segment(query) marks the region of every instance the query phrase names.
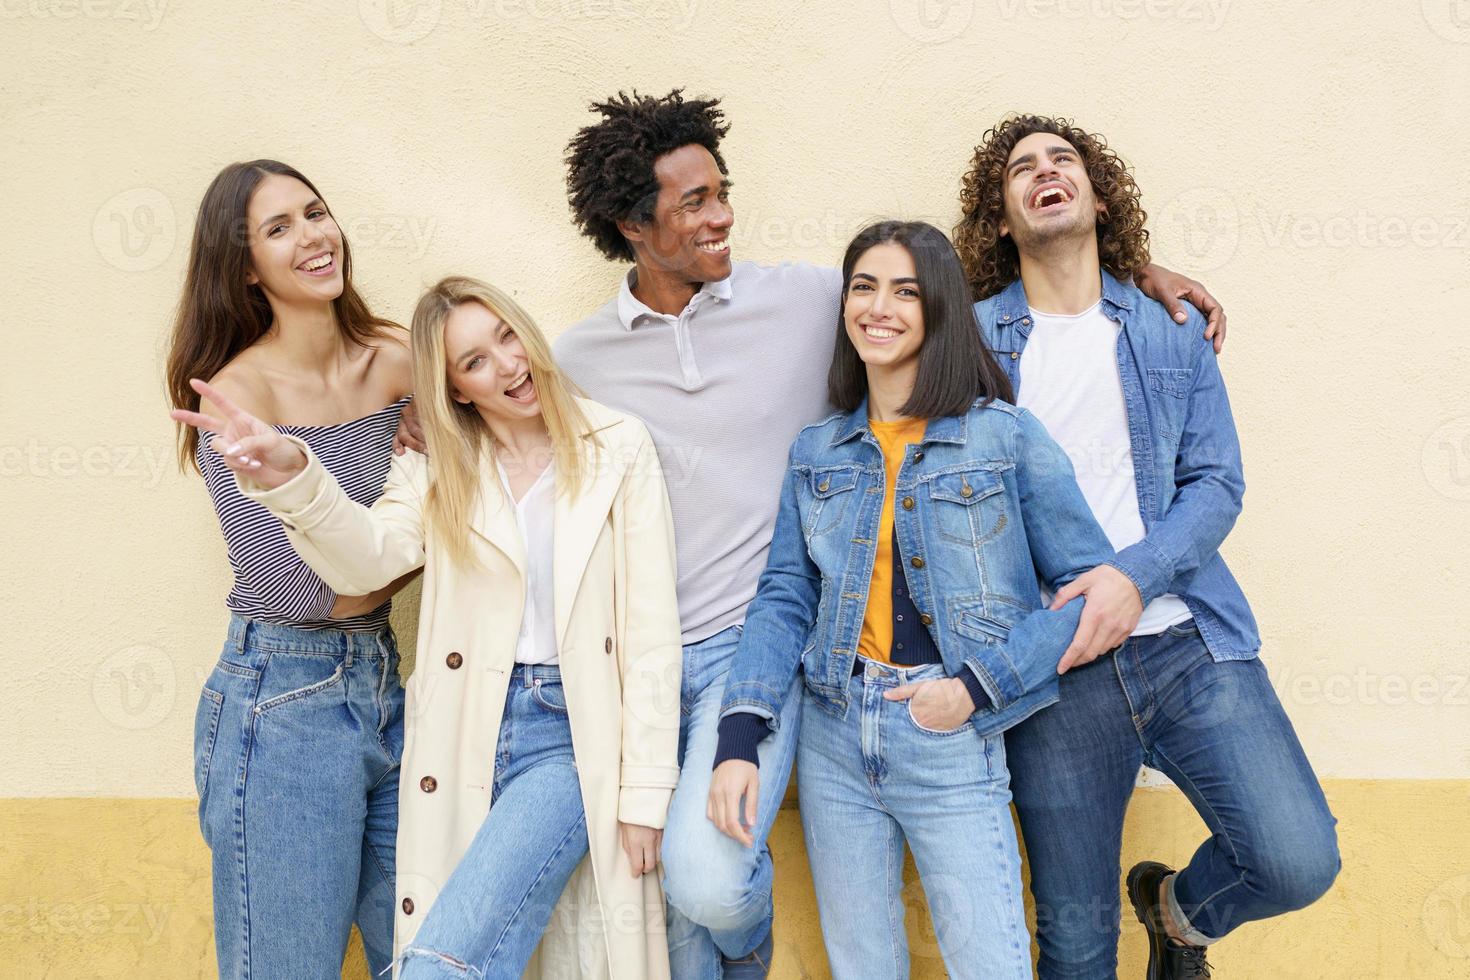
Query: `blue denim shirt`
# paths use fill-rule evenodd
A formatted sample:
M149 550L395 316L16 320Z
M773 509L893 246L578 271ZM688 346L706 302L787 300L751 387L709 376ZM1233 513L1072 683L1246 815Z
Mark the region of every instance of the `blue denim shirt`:
M1078 487L1068 458L1031 413L995 400L959 416L930 419L922 442L908 449L895 480L895 524L913 600L938 647L947 675L971 670L992 702L973 715L982 735L1004 730L1058 699L1056 667L1079 622L1082 599L1054 612L1043 610L1037 574L1053 591L1114 554ZM874 567L886 478L882 450L869 428L865 404L804 429L792 446L767 566L759 583L727 681L721 715L750 711L776 727L781 703L799 668L812 698L843 715Z
M1144 539L1120 551L1112 563L1136 584L1145 603L1164 593L1178 594L1186 604L1215 661L1252 659L1261 645L1254 618L1242 591L1218 551L1241 511L1244 483L1239 444L1223 380L1211 342L1203 338L1204 320L1192 307L1185 325L1175 324L1164 307L1104 272L1102 276L1102 307L1107 316L1121 324L1116 353L1126 407ZM1033 324L1023 284L1019 279L998 294L976 304L975 312L986 341L1006 370L1017 393L1021 390L1020 360Z

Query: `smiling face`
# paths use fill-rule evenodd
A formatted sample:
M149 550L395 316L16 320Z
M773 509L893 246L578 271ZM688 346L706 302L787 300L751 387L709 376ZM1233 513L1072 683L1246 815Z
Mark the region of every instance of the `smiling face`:
M246 215L251 266L246 278L249 284L259 285L273 304L292 306L328 302L337 299L345 289L342 269L343 235L325 205L307 185L292 177L272 173L260 182L250 200Z
M512 421L539 416L541 408L527 353L519 337L501 318L479 302L468 301L460 304L449 313L444 327L447 374L452 396L458 403L475 406L482 418Z
M1003 215L999 228L1002 235L1010 234L1020 251L1033 251L1050 243L1095 234L1097 218L1104 208L1097 199L1079 153L1068 141L1053 134L1041 132L1029 135L1017 142L1006 161Z
M843 299L843 318L847 335L864 364L871 368L893 369L916 364L925 335L923 311L915 264L908 250L901 245L890 242L869 247L854 263Z
M624 222L619 225L641 261L692 284L723 280L731 274L729 231L733 223L733 211L729 202L730 181L722 174L712 154L702 145L690 144L656 158L653 170L660 186L651 222Z

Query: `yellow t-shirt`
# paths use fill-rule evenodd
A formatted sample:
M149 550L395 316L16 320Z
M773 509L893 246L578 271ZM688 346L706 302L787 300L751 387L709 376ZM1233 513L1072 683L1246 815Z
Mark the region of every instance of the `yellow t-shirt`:
M869 588L868 600L859 641L858 654L877 661L890 662L893 639L892 579L893 573L892 543L894 528L896 479L908 446L922 441L928 420L920 418L883 422L869 419L869 426L883 453L886 476L886 491L879 525L876 555Z

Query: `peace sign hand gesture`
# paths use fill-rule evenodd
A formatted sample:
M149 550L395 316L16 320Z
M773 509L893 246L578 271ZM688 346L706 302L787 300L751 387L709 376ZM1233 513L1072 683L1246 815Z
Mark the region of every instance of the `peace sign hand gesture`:
M212 386L199 379L191 379L190 385L196 392L219 408L226 417L225 421L197 412L178 409L170 411L170 417L177 422L194 426L203 433L215 434L209 443L210 448L219 453L228 467L238 474L243 474L267 489L274 489L284 484L305 469L307 458L300 448L268 425L246 412Z

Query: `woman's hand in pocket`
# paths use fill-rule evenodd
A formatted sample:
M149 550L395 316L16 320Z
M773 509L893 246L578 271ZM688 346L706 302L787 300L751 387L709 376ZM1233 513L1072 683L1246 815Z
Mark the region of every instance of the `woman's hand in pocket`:
M644 826L619 822L619 826L622 846L628 857L632 875L635 878L654 871L660 857L662 830Z
M958 677L920 681L901 686L885 693L884 698L893 701L910 701L909 709L914 722L923 728L938 732L954 731L968 721L976 708L963 682Z

